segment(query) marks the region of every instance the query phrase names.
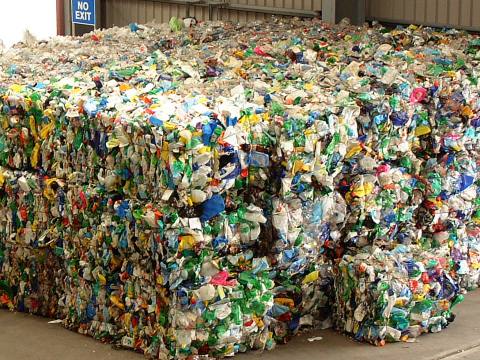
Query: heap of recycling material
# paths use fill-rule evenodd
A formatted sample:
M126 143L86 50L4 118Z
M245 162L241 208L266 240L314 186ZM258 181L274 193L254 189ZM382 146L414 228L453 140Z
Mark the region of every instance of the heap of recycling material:
M422 333L440 331L454 319L453 308L480 280L480 206L478 182L480 107L478 79L480 54L480 38L466 33L413 27L388 30L378 26L358 28L344 23L330 28L318 21L280 20L236 26L228 23L204 23L189 29L170 29L168 25L138 25L93 32L80 38L60 37L44 42L18 44L0 57L0 306L61 319L67 328L161 359L206 355L218 357L254 349L270 349L306 328L334 327L360 340L376 344L413 339Z

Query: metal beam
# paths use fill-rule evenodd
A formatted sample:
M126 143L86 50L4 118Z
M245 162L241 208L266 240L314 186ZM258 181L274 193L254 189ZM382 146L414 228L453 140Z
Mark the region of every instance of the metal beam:
M163 3L167 4L182 5L189 6L193 5L194 6L207 7L208 5L205 1L201 0L150 0L153 2Z
M430 22L426 21L427 22L420 22L419 25L422 25L435 28L447 28L460 29L469 31L477 33L480 32L480 26L465 26L453 24L441 23ZM365 19L371 21L377 21L382 23L389 24L393 26L399 24L405 25L409 25L412 23L407 20L378 17L372 17L370 16Z
M293 9L273 7L252 5L236 4L230 4L227 9L249 12L254 12L268 14L286 16L309 17L315 17L319 15L321 11L311 11L307 10Z
M65 35L65 17L64 0L57 0L56 3L56 15L57 31L57 35Z
M71 16L71 1L69 0L63 0L64 16L64 35L72 35L72 31Z
M187 10L191 6L208 7L210 16L211 17L214 8L218 9L221 8L239 11L250 12L255 12L259 13L286 16L309 17L315 17L320 15L322 11L313 11L294 9L283 8L264 6L240 4L232 4L227 1L192 0L150 0L154 2L187 6Z

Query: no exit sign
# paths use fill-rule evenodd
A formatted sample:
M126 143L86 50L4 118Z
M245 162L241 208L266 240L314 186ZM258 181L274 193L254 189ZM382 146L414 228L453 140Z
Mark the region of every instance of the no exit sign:
M71 9L72 11L72 24L79 24L95 26L96 22L95 0L72 0L72 5Z

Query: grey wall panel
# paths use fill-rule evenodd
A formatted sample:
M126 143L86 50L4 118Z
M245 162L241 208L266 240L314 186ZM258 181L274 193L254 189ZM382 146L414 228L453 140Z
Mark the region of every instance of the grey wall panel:
M424 23L425 21L425 12L426 0L416 0L415 3L415 15L414 19L415 23Z
M367 19L372 20L376 20L407 24L411 23L422 24L441 27L452 27L480 31L480 0L367 0Z
M404 17L405 15L405 2L400 1L396 1L393 3L391 16L400 16ZM399 15L396 15L397 14Z
M437 0L425 0L425 16L424 21L428 23L438 23L438 4Z
M184 17L186 13L186 7L182 5L167 4L144 0L106 0L107 5L106 26L110 27L115 25L120 26L124 26L132 22L145 23L154 19L159 22L168 22L172 16ZM320 11L322 4L322 0L230 0L230 4L236 4L252 6L271 7L276 7L282 9L291 9L313 11ZM214 12L213 19L228 20L242 22L265 19L273 15L259 12L249 12L226 9L221 9ZM200 20L208 20L208 9L204 7L191 6L191 14Z
M402 0L404 1L399 0L399 2L402 2L404 6L403 7L404 16L403 18L401 14L394 14L394 18L397 19L404 19L408 22L412 22L411 23L415 22L415 0Z
M460 20L460 6L461 0L449 0L448 9L449 13L448 14L448 23L450 23L459 24Z
M437 21L438 23L447 24L449 20L449 12L448 10L449 0L438 0L437 5Z
M472 11L471 13L472 7L472 1L474 0L463 0L461 1L460 14L460 24L461 26L465 26L467 27L472 25L472 21L471 17Z
M473 1L472 20L472 26L476 28L480 28L480 1L476 0L478 1Z
M367 0L366 9L367 19L409 24L411 23L462 28L480 31L480 0ZM133 22L144 23L154 20L167 23L172 16L184 17L186 13L186 7L182 5L165 4L146 0L107 0L106 26L118 25L122 26ZM321 10L322 0L230 0L230 4L238 4L250 6L275 7L282 9L293 9L314 11ZM248 12L226 9L222 9L214 12L214 19L228 20L242 22L269 18L271 14ZM202 20L208 19L208 9L203 7L192 7L191 14Z

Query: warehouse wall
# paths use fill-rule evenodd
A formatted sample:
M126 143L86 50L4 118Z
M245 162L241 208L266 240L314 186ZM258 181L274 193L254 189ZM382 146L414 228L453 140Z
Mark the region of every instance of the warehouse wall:
M411 23L461 28L480 31L480 0L367 0L367 7L366 11L367 19L373 20L374 19L396 23L402 23L411 24Z
M106 0L106 26L109 27L116 25L121 26L126 25L132 22L145 23L155 19L160 22L168 22L172 16L184 17L186 13L186 7L182 5L173 5L144 0L140 1L132 0ZM277 7L285 9L308 10L314 11L321 10L322 0L230 0L230 4L253 5L267 7ZM243 22L248 21L267 18L272 16L268 14L222 9L218 13L218 19ZM199 20L208 20L208 8L191 6L191 16L195 16ZM213 16L213 20L217 19L217 12L215 11Z
M442 27L454 27L480 31L480 0L366 0L366 16L368 20L377 20L395 23L409 24L414 23ZM115 25L123 26L132 22L145 23L155 19L160 22L166 22L173 16L185 17L186 7L182 5L171 5L145 0L106 0L105 26L109 27ZM317 11L321 9L322 0L229 0L233 4L253 5L289 9ZM214 13L214 18L243 22L271 17L267 14L222 9ZM202 20L208 19L208 9L192 6L191 14Z

